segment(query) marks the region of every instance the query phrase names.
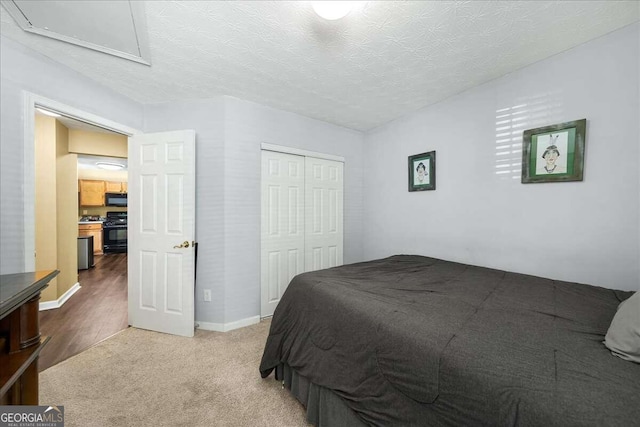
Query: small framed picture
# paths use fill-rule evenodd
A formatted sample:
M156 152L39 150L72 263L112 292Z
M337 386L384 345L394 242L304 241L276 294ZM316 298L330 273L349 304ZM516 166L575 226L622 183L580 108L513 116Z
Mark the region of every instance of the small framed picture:
M573 121L524 131L523 140L522 174L521 183L534 183L583 181L586 126L586 119Z
M417 191L436 190L436 152L434 151L424 153L415 155L408 157L408 165L409 171L408 175L409 187L409 192Z

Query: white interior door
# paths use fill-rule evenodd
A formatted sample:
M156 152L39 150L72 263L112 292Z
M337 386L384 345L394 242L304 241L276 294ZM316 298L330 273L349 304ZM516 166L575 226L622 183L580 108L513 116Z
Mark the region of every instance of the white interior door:
M261 313L262 317L272 315L288 284L295 275L304 272L304 209L305 157L269 151L262 151L262 181L261 265Z
M311 271L343 265L343 162L307 157L305 157L305 271Z
M142 134L129 138L128 223L128 307L129 323L135 327L190 337L194 335L194 273L195 257L193 245L195 234L195 132L190 130L148 134Z

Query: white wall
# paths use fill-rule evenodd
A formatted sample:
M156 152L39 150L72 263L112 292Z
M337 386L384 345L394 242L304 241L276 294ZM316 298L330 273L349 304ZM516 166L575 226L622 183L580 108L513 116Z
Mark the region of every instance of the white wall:
M25 271L25 205L33 207L33 197L25 197L24 192L29 185L33 188L33 176L25 180L24 143L24 91L28 91L36 94L137 129L142 128L143 106L122 96L54 61L5 37L0 37L0 139L0 255L0 274L9 274Z
M196 133L196 238L198 244L197 273L195 303L196 320L220 324L224 323L224 245L223 234L225 223L223 200L224 183L224 99L220 97L215 99L158 104L145 106L145 119L144 128L145 132L155 132L185 129L193 129ZM212 290L212 301L204 303L203 298L204 288Z
M399 253L416 253L466 263L613 288L634 290L640 287L639 212L640 204L639 167L639 53L640 25L635 24L421 110L368 133L365 139L365 212L364 259L372 259ZM583 118L588 119L584 182L520 184L522 130ZM407 156L431 150L437 150L437 191L409 193L407 189ZM502 142L504 132L512 134L513 141Z
M345 158L344 175L344 263L362 261L363 181L363 165L362 161L363 139L362 133L301 116L231 97L225 97L225 188L224 195L225 217L225 323L260 314L260 227L261 209L260 198L261 156L260 147L263 142L341 156Z

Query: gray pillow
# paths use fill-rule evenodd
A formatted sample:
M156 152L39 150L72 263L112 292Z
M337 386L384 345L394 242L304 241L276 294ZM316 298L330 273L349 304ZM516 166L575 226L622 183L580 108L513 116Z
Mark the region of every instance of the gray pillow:
M636 292L629 298L620 304L605 337L604 344L611 350L613 354L623 359L635 362L640 364L640 292Z

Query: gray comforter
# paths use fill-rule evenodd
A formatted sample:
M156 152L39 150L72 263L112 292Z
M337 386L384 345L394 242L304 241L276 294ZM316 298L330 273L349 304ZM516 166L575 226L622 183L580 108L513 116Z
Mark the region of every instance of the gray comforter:
M619 303L632 294L586 285L554 281L536 277L422 257L401 255L379 260L302 274L293 279L275 312L260 367L261 375L266 378L277 365L285 363L313 382L334 391L368 425L504 425L571 426L640 425L640 365L614 357L601 342Z

